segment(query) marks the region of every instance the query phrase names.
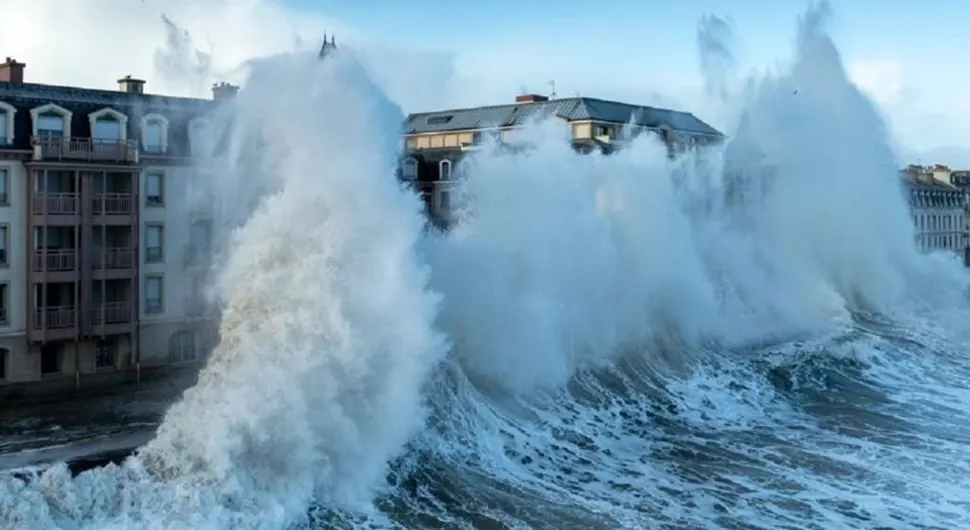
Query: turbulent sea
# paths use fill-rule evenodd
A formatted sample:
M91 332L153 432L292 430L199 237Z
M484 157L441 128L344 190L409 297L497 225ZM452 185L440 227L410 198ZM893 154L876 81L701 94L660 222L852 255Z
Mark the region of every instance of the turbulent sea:
M211 162L211 203L222 228L216 291L222 307L221 339L195 385L168 411L154 439L125 461L72 476L64 464L0 475L0 529L311 529L334 528L506 529L948 529L970 527L970 443L967 275L954 256L918 254L896 159L878 110L847 78L820 11L809 11L798 24L795 52L789 63L720 98L735 119L726 144L671 159L651 134L631 135L626 148L611 156L574 154L556 123L535 123L516 138L531 148L511 153L487 144L461 164L455 227L445 234L426 229L420 200L396 180L402 113L348 48L321 60L297 52L254 61L246 87L216 113L214 130L229 152Z

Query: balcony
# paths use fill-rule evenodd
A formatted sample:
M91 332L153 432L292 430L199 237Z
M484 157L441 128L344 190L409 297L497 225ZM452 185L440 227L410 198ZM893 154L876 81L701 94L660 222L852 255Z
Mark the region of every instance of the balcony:
M57 329L65 329L74 328L76 321L76 309L72 306L54 307L38 308L34 310L33 316L32 327L34 330Z
M76 267L76 250L72 249L51 249L47 250L34 250L33 272L55 272L74 271Z
M102 250L96 249L93 254L92 266L96 269L131 269L134 264L134 249L128 248L108 248Z
M133 213L134 198L133 194L127 193L103 193L95 195L92 201L92 211L93 215L129 215Z
M93 326L101 326L119 324L127 324L132 322L132 313L131 302L125 301L121 302L112 302L93 305L91 309L91 322Z
M31 209L32 213L36 215L73 215L77 213L78 194L74 193L49 193L45 194L34 194L32 198Z
M137 147L136 142L129 140L113 140L86 138L77 138L53 136L33 136L32 141L35 151L35 160L61 160L91 162L104 162L137 163Z

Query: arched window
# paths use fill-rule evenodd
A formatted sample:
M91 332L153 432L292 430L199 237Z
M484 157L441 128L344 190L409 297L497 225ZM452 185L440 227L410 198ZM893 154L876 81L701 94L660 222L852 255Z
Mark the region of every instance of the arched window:
M33 134L36 136L46 136L69 137L71 133L72 113L66 109L53 103L44 105L31 109L31 113L33 125Z
M197 355L196 350L196 333L192 330L182 330L173 333L170 337L168 359L169 363L177 363L188 362L196 360Z
M212 155L212 146L214 145L213 134L214 134L211 122L205 118L197 117L190 121L188 130L191 155L199 157L207 157Z
M127 123L128 119L126 115L112 108L105 107L89 115L91 134L92 139L108 142L112 141L127 140Z
M169 121L166 117L159 114L152 113L143 117L141 121L141 135L142 147L146 152L153 153L165 153L167 150L167 145Z
M14 120L17 111L13 106L0 100L0 145L12 145L14 138Z
M451 180L452 172L452 165L451 161L447 159L444 159L439 162L439 180Z

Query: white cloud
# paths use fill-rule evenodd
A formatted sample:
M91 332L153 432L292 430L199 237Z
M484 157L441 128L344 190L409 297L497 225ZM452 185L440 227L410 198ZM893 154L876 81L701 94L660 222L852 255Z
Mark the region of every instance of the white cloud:
M239 67L249 59L302 48L317 48L325 32L336 34L338 47L342 42L358 49L376 76L406 110L429 107L435 98L444 99L442 91L453 85L453 58L446 54L403 49L388 50L376 39L346 21L315 12L299 11L272 0L74 0L63 2L29 0L0 0L0 12L17 14L15 24L7 24L0 36L0 52L26 63L26 81L110 89L115 88L117 79L127 74L146 79L148 92L208 97L210 83L220 80L241 81L246 73ZM170 40L163 15L179 27L183 45L186 31L191 44L187 49ZM203 52L211 63L207 69L200 69L196 50Z
M119 77L128 74L147 79L149 92L209 97L209 84L217 80L242 81L245 72L239 68L248 59L303 47L317 47L325 31L337 34L338 44L349 44L358 50L377 80L406 111L508 102L522 88L546 93L553 78L560 96L582 94L689 110L720 128L727 122L717 102L704 94L702 77L682 64L674 71L655 69L657 57L650 54L616 57L604 40L603 49L585 46L582 50L564 49L556 41L528 42L531 36L484 43L476 49L429 51L411 49L388 37L369 34L365 28L320 12L299 11L276 0L0 0L1 12L18 14L0 33L0 52L27 63L27 81L112 89ZM901 145L907 146L907 154L966 142L970 135L970 104L961 95L970 79L922 75L910 66L892 58L859 58L846 64L850 77L880 105ZM192 46L180 49L168 42L163 14L188 33ZM206 53L209 67L200 69L196 50Z
M851 80L874 99L879 105L888 105L899 103L904 96L904 82L906 73L904 63L894 60L884 59L882 60L864 60L850 61L847 65L847 71Z

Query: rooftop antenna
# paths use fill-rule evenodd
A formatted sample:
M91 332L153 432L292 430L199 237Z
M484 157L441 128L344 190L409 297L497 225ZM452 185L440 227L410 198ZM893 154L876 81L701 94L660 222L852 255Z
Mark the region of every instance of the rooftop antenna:
M550 100L551 99L555 99L557 94L556 95L555 86L555 81L551 80L548 82L551 88Z

